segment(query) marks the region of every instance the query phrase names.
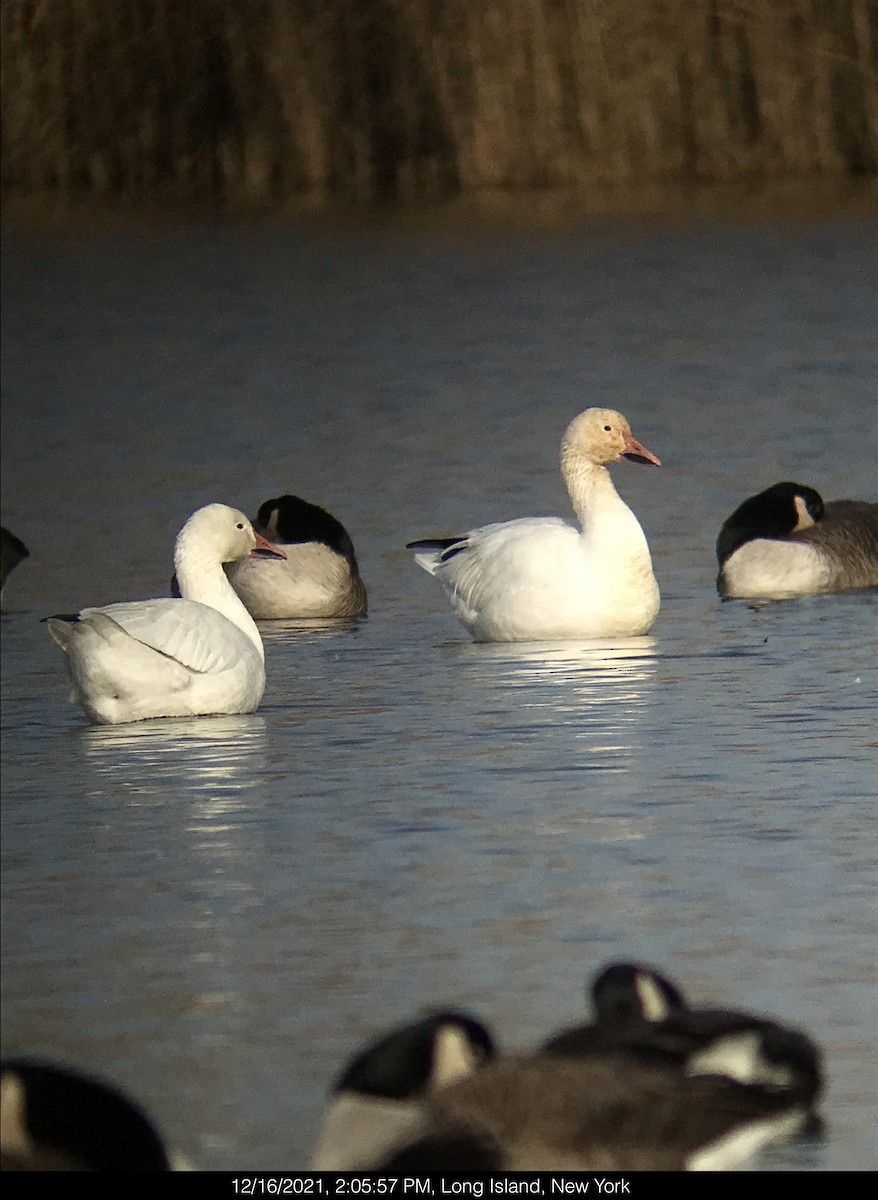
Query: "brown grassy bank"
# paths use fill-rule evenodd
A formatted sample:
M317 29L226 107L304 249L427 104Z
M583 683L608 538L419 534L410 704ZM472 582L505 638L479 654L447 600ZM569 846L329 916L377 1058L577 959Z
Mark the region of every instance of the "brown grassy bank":
M408 205L544 192L600 196L677 193L696 184L767 187L792 179L820 178L844 185L878 176L878 2L872 0L434 0L2 0L2 181L7 201L43 197L64 205L176 203L229 211L309 206L318 211L340 203Z

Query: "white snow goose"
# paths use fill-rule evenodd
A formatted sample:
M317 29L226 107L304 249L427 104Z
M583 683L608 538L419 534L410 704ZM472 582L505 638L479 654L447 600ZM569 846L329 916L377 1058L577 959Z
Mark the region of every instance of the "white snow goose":
M478 642L505 642L627 637L645 634L653 627L661 600L646 538L636 516L617 493L606 465L623 460L660 466L660 460L633 437L628 419L611 409L591 408L576 416L566 429L561 444L561 469L580 528L557 517L525 518L487 525L456 537L426 539L409 543L418 565L436 577L448 595L456 615Z
M264 650L258 628L223 572L223 563L236 560L257 550L284 556L255 531L244 513L223 504L208 504L191 515L176 538L174 562L182 598L162 598L87 608L72 616L56 616L48 619L49 632L66 653L75 698L94 723L111 724L151 718L252 712L259 704L265 688Z
M779 599L878 587L878 503L853 500L824 501L814 488L785 480L745 500L723 524L716 547L719 570L717 588L722 598Z

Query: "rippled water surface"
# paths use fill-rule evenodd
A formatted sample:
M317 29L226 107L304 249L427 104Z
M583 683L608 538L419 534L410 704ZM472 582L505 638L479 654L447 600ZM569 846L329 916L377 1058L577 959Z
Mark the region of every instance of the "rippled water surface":
M870 592L757 606L717 601L713 546L721 521L743 497L782 478L810 483L828 497L878 498L878 242L873 224L852 223L659 230L610 225L569 233L452 235L223 229L9 237L5 257L2 519L32 550L7 583L2 621L3 1051L46 1054L110 1075L142 1099L172 1141L206 1170L304 1167L328 1084L362 1040L434 1003L468 1007L493 1024L504 1046L525 1047L582 1014L584 980L609 958L639 957L665 968L696 1000L760 1009L809 1029L827 1054L826 1141L772 1151L761 1165L819 1170L878 1167L876 1038L876 595ZM67 701L62 657L39 618L87 604L167 593L174 534L194 507L218 499L249 510L287 490L330 508L351 530L370 595L370 617L356 625L264 623L269 687L257 714L95 728ZM502 518L570 511L556 463L560 433L573 414L596 401L620 408L664 467L614 467L616 485L638 514L652 546L664 603L652 636L614 643L476 647L454 620L435 582L413 565L405 541Z

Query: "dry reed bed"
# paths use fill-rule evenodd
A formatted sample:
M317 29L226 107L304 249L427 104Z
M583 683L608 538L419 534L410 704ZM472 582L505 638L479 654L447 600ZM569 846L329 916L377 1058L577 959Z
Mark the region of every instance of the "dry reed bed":
M873 176L878 172L878 4L871 0L453 0L4 0L1 10L3 180L6 194L146 201L160 199L272 207L300 198L314 202L430 201L485 192L773 179L816 175Z

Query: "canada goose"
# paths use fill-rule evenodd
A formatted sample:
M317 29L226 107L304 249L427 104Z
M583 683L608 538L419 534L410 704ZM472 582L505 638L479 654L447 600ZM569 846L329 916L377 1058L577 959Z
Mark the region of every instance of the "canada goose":
M717 588L722 598L779 599L878 586L878 503L840 499L825 504L817 490L794 482L780 482L745 500L723 524L716 547L719 570Z
M286 554L285 560L257 555L228 564L225 569L236 591L253 617L259 619L360 617L367 613L367 592L359 571L352 540L344 526L327 511L294 495L284 495L262 503L253 524L256 529L274 544L282 546Z
M724 1067L738 1083L760 1085L783 1091L812 1110L821 1093L823 1082L820 1050L804 1032L765 1016L738 1009L691 1006L675 984L651 968L629 963L616 963L598 973L591 987L597 1019L592 1023L572 1027L552 1036L542 1045L542 1053L574 1058L587 1057L601 1051L627 1055L635 1061L686 1071L695 1063L703 1068L710 1063L710 1047L722 1044Z
M596 1015L593 1023L573 1026L555 1034L542 1045L542 1053L571 1057L589 1056L599 1049L626 1053L640 1060L688 1070L712 1045L722 1040L725 1064L738 1082L785 1088L808 1104L816 1103L823 1086L823 1073L819 1050L805 1032L762 1015L735 1008L692 1007L677 986L653 968L630 962L615 962L597 973L590 988ZM740 1057L729 1053L734 1044L740 1045Z
M616 1045L630 1029L639 1027L644 1022L659 1022L686 1008L686 1003L678 987L663 975L647 965L627 962L614 962L599 971L590 986L590 994L595 1016L592 1024L580 1024L556 1034L544 1043L543 1051L562 1053L583 1053L589 1047L594 1049L604 1045Z
M724 1068L738 1083L760 1085L787 1093L798 1102L811 1107L816 1104L822 1089L822 1066L818 1049L805 1033L764 1017L744 1011L717 1009L688 1009L673 1013L662 1021L633 1023L605 1029L598 1040L593 1026L570 1030L551 1039L543 1048L546 1054L568 1058L586 1058L601 1052L619 1054L643 1063L664 1066L680 1071L689 1070L693 1062L708 1064L710 1047L722 1040Z
M30 555L26 546L18 537L5 527L0 526L0 596L4 588L8 577L17 565Z
M500 642L634 636L647 633L656 619L661 601L647 542L637 518L617 493L606 464L623 460L660 465L659 459L633 438L627 418L610 409L592 408L578 415L568 426L561 442L561 469L580 528L556 517L524 518L485 526L456 537L426 539L408 543L418 565L436 577L450 599L455 613L477 642Z
M486 1027L469 1015L453 1011L440 1011L399 1027L366 1046L349 1064L334 1085L311 1161L314 1170L368 1169L382 1157L416 1137L423 1122L425 1101L432 1093L477 1068L496 1054L493 1040Z
M111 1084L58 1065L24 1058L10 1058L0 1062L0 1161L4 1170L33 1171L172 1171L172 1163L159 1134L147 1114L122 1091Z
M255 532L244 514L221 503L202 507L189 518L176 538L175 565L183 598L163 598L88 608L71 616L48 618L48 630L65 652L76 698L93 722L116 723L159 717L251 712L258 706L265 688L264 649L259 631L222 570L223 562L245 556L256 550L283 555Z

